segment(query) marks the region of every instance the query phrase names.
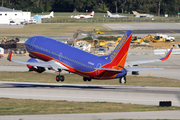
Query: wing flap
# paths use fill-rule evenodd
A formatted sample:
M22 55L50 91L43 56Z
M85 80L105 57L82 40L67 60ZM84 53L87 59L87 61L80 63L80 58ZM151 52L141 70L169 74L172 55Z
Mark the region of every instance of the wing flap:
M26 62L22 61L10 60L13 62L24 64L32 65L33 66L46 67L50 67L50 65L44 62Z

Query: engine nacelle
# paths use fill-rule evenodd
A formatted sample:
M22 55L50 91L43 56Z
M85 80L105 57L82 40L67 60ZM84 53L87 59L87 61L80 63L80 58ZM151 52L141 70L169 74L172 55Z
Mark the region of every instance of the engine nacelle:
M34 71L40 73L44 72L45 70L45 68L43 67L39 67L38 65L36 69L34 66L27 64L27 67L31 70L29 71ZM32 58L27 61L29 62L39 62L34 58Z
M132 75L139 75L139 71L132 71Z

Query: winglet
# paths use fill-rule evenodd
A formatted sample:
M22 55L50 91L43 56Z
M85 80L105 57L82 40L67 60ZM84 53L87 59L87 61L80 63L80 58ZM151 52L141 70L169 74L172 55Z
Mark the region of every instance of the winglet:
M164 61L168 59L172 51L174 46L173 46L166 55L165 57L159 59L162 61Z
M12 53L12 48L9 52L9 54L7 58L7 60L11 61Z

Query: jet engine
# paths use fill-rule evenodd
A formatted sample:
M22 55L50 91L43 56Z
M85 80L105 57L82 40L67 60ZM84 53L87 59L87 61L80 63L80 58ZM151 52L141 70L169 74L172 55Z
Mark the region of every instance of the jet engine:
M43 67L38 67L40 66L35 67L31 65L27 64L27 68L28 67L30 71L34 71L40 73L44 72L45 70L45 68ZM27 61L29 62L39 62L34 58L32 58Z

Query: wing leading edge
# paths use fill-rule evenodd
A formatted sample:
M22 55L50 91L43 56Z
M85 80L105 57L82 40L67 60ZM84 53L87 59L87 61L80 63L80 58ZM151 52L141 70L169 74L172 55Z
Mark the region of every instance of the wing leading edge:
M173 49L173 46L166 55L165 57L157 59L141 60L130 61L126 61L125 66L127 66L131 67L137 65L146 63L150 63L155 62L164 61L168 59Z

